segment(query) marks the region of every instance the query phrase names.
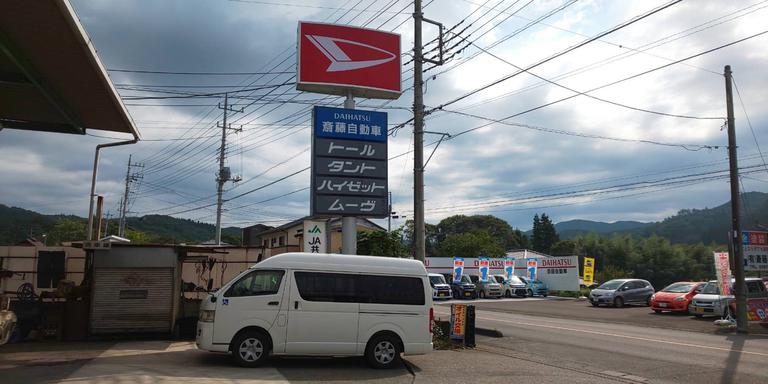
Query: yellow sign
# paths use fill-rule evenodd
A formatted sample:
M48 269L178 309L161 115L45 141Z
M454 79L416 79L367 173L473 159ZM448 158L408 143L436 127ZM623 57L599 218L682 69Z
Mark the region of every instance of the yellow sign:
M583 284L588 287L594 283L594 270L595 272L594 258L586 257L584 258L583 279Z
M464 338L466 321L466 305L462 304L452 304L451 330L450 339L458 339L460 340Z

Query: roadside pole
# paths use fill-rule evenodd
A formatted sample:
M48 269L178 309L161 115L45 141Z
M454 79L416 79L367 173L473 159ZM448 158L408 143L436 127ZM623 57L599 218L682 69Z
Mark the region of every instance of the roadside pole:
M423 117L424 107L423 103L422 72L423 57L422 48L422 21L423 17L421 0L414 0L414 7L414 89L414 99L413 103L414 125L414 236L414 259L424 262L425 258L425 233L424 210L424 188L423 145Z
M353 216L342 216L342 253L344 254L357 255L357 218ZM347 93L347 96L344 103L344 108L349 109L355 109L355 102L351 91Z
M748 333L748 327L746 309L746 294L744 278L743 243L741 237L739 180L735 128L732 88L732 75L730 65L726 65L724 71L726 92L727 114L728 152L729 156L731 197L732 225L731 240L733 245L734 287L734 293L736 304L736 311L737 331L741 333Z

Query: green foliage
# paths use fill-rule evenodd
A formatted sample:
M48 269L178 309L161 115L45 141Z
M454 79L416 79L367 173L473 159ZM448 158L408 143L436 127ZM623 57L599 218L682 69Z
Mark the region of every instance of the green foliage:
M476 231L449 235L440 243L439 248L440 255L450 257L458 256L459 257L477 257L481 256L496 257L500 257L505 254L505 250L500 239L496 238L486 231L480 230Z
M537 213L533 219L532 246L533 250L547 254L550 254L554 245L559 241L558 236L553 223L545 213L542 213L541 218Z
M436 225L425 223L425 240L426 256L428 257L439 256L437 249L438 241L438 229ZM413 249L414 234L413 236L414 228L414 224L413 220L407 220L402 229L403 241L405 247L410 250Z
M376 231L362 232L358 235L358 254L367 255L398 257L402 258L410 255L409 249L402 240L403 228L400 228L389 233Z
M61 218L55 222L53 227L50 231L46 241L48 245L59 245L63 242L85 240L87 236L87 222L81 219Z
M506 221L491 215L475 215L471 216L459 215L454 215L441 220L437 225L437 229L438 233L437 238L438 242L442 242L450 236L472 232L481 231L485 232L495 239L504 250L515 249L528 248L528 239L521 231L513 229Z

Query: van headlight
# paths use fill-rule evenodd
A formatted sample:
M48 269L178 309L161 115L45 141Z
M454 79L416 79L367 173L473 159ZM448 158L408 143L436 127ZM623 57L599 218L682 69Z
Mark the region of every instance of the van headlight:
M686 300L686 298L682 296L679 296L674 299L675 302L682 302Z
M215 316L215 311L213 310L201 310L200 313L199 317L199 321L204 322L214 322Z

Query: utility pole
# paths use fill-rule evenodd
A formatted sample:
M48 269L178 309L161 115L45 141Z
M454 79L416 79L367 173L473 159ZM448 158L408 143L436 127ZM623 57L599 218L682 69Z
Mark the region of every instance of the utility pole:
M415 259L423 262L425 258L425 232L424 209L424 178L423 155L423 121L424 117L422 69L423 60L422 45L422 21L423 17L421 0L414 0L414 98L413 104L414 124L414 228L414 247L413 254Z
M109 222L111 215L111 211L107 211L107 212L105 216L105 220L104 231L103 229L104 236L109 236Z
M353 216L342 216L342 254L357 255L357 218ZM344 104L344 108L349 109L355 109L355 102L351 90L347 95Z
M228 112L242 112L242 109L236 110L230 107L228 103L228 93L225 93L224 103L223 107L219 102L218 108L223 110L223 124L217 124L218 127L222 128L222 135L219 160L219 169L216 180L217 182L217 209L215 233L215 241L216 245L221 245L221 218L223 203L224 203L223 196L224 184L228 181L239 181L240 177L232 178L230 167L225 167L225 161L226 141L227 131L230 127L227 122Z
M101 227L103 215L103 204L104 200L103 196L99 195L97 197L96 220L96 238L98 241L101 237Z
M393 214L392 209L392 193L391 190L388 194L388 228L387 233L391 233L391 219Z
M120 208L120 215L118 231L118 236L125 237L125 232L127 217L129 202L130 198L129 195L131 191L131 184L136 181L140 180L143 176L138 172L131 173L132 167L142 168L144 164L136 163L132 163L132 155L129 155L126 174L124 194L121 201Z
M726 65L724 71L726 92L727 114L728 152L729 156L730 176L731 201L732 215L732 230L731 234L733 246L734 270L734 293L736 304L736 311L737 331L741 333L747 333L748 329L746 310L746 293L743 256L743 245L740 218L740 202L739 181L735 127L735 122L733 105L732 84L732 74L730 65Z

